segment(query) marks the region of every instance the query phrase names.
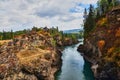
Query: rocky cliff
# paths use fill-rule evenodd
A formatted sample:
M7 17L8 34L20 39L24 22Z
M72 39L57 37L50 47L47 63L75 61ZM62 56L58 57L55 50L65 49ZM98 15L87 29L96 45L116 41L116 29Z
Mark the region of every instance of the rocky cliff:
M114 8L106 14L107 15L103 17L98 20L96 26L94 30L89 33L88 38L87 36L84 40L84 45L80 45L78 48L78 51L80 51L82 55L83 55L85 59L92 63L92 65L91 67L94 73L94 75L96 79L97 80L120 80L120 7L115 7L117 8Z
M59 50L54 45L53 41L53 37L51 37L49 33L45 32L44 34L38 33L40 32L33 32L35 31L31 32L30 33L18 36L14 39L8 42L7 42L0 46L0 80L54 80L54 75L56 71L60 68L61 64L61 54Z

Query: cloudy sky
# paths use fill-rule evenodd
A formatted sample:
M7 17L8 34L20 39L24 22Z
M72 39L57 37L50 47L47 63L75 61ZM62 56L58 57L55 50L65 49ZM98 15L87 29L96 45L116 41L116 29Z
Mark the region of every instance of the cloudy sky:
M76 28L74 29L80 28L83 20L83 16L84 8L89 6L89 4L91 4L95 5L97 1L98 0L0 0L0 31L5 30L9 31L9 30L13 29L15 31L17 30L28 29L34 26L41 27L47 26L50 27L54 26L58 26L60 30L66 30Z

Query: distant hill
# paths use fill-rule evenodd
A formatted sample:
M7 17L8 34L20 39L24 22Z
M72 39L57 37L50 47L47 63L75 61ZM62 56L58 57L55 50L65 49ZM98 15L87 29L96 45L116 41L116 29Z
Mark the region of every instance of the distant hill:
M64 30L63 33L79 33L81 31L82 32L84 30L80 29L73 29L69 30Z

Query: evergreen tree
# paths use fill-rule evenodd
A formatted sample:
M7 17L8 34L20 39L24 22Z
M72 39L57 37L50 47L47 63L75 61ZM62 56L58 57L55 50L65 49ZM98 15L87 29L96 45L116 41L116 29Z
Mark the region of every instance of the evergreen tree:
M14 38L14 34L12 29L11 32L11 37L9 38L13 39Z
M57 31L58 33L59 31L58 26L56 27Z
M84 24L84 32L85 36L91 31L92 31L95 26L95 16L94 9L92 5L90 5L89 9L89 13Z
M3 40L6 40L6 33L3 29L3 35L2 33L3 37Z
M87 11L85 7L84 14L83 18L84 17L85 20L87 17Z
M108 4L110 5L112 2L112 0L107 0Z
M97 7L96 14L96 19L97 21L100 17L100 12L98 8Z
M113 7L118 6L120 3L120 1L118 0L113 0Z
M109 4L110 0L108 3L108 0L99 0L98 2L98 6L102 14L104 14L108 11L109 7Z

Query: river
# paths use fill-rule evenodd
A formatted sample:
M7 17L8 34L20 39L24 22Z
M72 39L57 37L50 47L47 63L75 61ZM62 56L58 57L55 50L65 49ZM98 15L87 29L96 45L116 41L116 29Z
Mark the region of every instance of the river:
M81 44L83 44L82 40L81 42L75 45L66 47L62 53L62 63L61 72L60 70L57 74L57 79L55 80L94 80L93 74L90 68L90 63L84 60L83 58L77 50L77 47Z

